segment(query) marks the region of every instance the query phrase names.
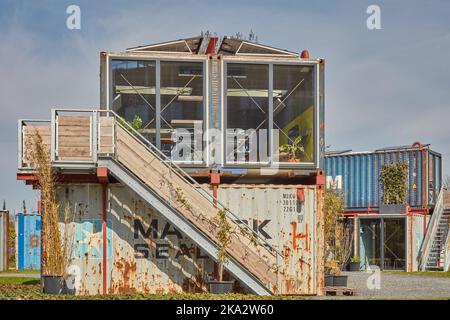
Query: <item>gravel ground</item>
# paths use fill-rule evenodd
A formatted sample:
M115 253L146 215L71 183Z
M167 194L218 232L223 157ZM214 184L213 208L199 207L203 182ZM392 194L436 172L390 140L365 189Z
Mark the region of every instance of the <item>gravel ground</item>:
M442 278L438 277L422 276L404 274L380 274L380 285L379 289L370 290L367 285L367 281L373 284L369 279L371 274L363 272L344 272L343 274L348 276L348 287L356 288L356 296L352 297L332 297L328 296L325 298L369 298L382 299L386 298L391 299L411 299L450 298L450 278Z

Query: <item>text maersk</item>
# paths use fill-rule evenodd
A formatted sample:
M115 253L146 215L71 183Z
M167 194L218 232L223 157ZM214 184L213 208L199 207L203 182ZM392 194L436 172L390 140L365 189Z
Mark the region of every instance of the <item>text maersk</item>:
M177 307L176 314L179 315L197 315L202 316L205 318L211 314L230 315L272 315L274 311L273 305L261 304L221 304L219 309L205 306L195 307L184 305Z

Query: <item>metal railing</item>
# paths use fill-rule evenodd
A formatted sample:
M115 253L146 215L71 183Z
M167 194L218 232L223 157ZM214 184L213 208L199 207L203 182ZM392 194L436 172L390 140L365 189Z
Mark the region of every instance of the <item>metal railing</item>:
M25 145L24 134L24 128L28 126L29 128L32 124L44 127L50 127L51 123L51 120L43 119L18 119L18 143L17 147L18 170L27 170L35 168L31 163L25 163L25 161L27 146Z
M445 243L443 249L444 253L443 266L443 271L446 272L450 271L450 233L448 229L447 231L447 235Z
M435 207L431 218L428 225L426 234L423 242L421 248L418 259L419 267L422 271L426 271L427 264L432 246L433 243L436 236L437 231L439 227L439 223L442 217L444 210L444 190L447 190L443 187L442 187L439 194L438 198L437 198Z
M19 120L19 147L18 151L19 161L19 170L24 169L23 164L24 151L23 144L23 128L26 122L44 122L50 125L51 138L50 143L50 155L52 162L55 166L69 164L79 166L91 166L97 162L100 143L100 117L102 113L109 117L113 117L114 121L113 128L116 124L125 130L148 151L172 172L185 182L193 187L191 188L204 198L211 204L220 210L224 210L229 218L240 230L245 229L247 235L252 235L259 245L266 249L270 255L274 256L278 261L278 257L283 255L270 244L259 234L230 210L210 193L202 188L202 186L178 165L134 128L124 119L111 110L61 109L52 109L52 113L51 120ZM58 116L63 113L72 114L90 114L90 159L82 161L66 159L62 160L59 159L58 145ZM115 138L113 134L113 155L115 158ZM28 167L25 169L32 169L32 167Z

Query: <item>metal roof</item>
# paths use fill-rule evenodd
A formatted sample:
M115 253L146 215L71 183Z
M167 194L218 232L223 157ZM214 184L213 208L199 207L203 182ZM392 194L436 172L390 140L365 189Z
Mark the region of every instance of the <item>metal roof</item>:
M385 152L393 152L407 150L416 150L420 148L412 145L403 145L401 146L390 146L376 149L372 151L353 151L352 149L342 150L338 150L326 151L324 155L330 157L333 156L349 155L360 154L380 153ZM426 149L430 149L430 144L423 144L422 147Z
M126 52L159 52L176 53L199 54L205 54L211 39L217 42L217 38L208 34L199 36L181 39L165 42L153 44L138 46L126 49ZM223 55L247 55L270 56L293 57L298 58L299 54L294 52L265 45L243 39L240 39L224 36L217 50L215 47L213 51Z

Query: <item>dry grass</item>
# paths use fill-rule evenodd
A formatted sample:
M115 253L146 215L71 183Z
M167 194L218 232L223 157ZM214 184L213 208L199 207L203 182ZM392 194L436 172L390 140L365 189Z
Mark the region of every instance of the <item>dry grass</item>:
M64 275L65 271L64 258L64 253L61 244L61 236L58 223L59 213L59 205L56 196L56 186L55 173L51 161L49 151L44 147L41 135L36 131L32 140L33 145L27 149L31 151L31 159L36 168L39 186L41 191L42 211L42 270L45 275Z

